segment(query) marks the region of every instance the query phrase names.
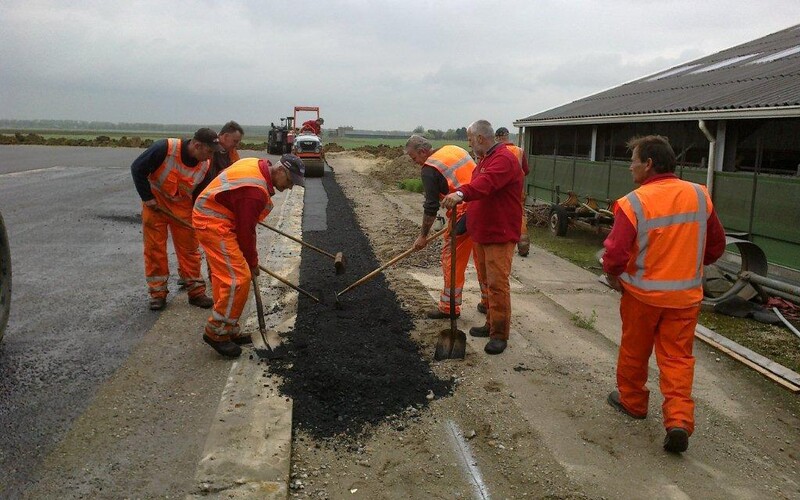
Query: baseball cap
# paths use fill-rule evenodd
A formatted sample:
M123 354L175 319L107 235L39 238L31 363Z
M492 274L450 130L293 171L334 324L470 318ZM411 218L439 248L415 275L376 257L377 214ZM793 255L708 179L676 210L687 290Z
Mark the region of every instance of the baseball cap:
M280 160L281 164L286 167L290 174L293 184L299 186L304 187L304 182L305 168L302 159L292 154L284 154Z
M495 135L496 136L508 135L509 134L509 130L505 127L501 127L496 130Z
M195 133L193 138L199 142L203 143L211 147L215 151L225 151L219 144L219 140L218 136L216 132L209 128L199 128Z

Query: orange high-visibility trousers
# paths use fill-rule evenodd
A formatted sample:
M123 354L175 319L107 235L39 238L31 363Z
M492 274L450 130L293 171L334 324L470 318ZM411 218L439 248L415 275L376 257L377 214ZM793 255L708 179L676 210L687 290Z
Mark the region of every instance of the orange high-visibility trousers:
M488 310L488 289L486 284L485 269L485 263L481 263L477 250L477 244L474 244L472 249L473 261L476 271L481 294L480 303Z
M530 240L528 229L527 220L527 215L525 211L525 202L527 197L524 187L521 196L522 213L521 230L520 243L525 245L525 243L529 244Z
M694 429L694 403L691 397L695 362L692 352L695 328L700 309L699 305L687 308L676 309L652 306L639 301L632 294L623 292L620 307L622 323L622 335L617 366L617 384L623 406L634 414L645 415L648 410L649 391L646 386L648 375L648 362L655 346L656 359L659 370L659 382L664 401L662 408L665 428L679 427L687 430L691 434Z
M480 269L479 275L485 278L487 306L486 324L489 328L491 338L495 339L508 340L510 333L511 301L510 296L510 284L509 280L513 256L516 243L512 242L507 243L485 244L474 243L476 269Z
M467 233L456 236L456 262L455 285L455 302L456 314L460 314L461 309L463 289L465 282L465 271L468 264L473 246L473 242ZM438 307L440 311L446 314L450 313L451 264L450 232L449 230L444 233L441 252L441 262L444 281L443 289L441 293Z
M226 341L229 335L237 331L239 319L247 301L250 288L251 274L248 264L240 248L235 234L231 231L219 231L216 226L197 230L197 236L205 252L212 276L211 284L214 303L211 315L208 320L205 330L207 335L216 341Z
M167 284L170 272L167 251L168 232L172 235L173 246L177 255L179 276L184 279L189 297L193 297L205 294L205 282L201 275L200 253L195 231L184 226L163 213L142 204L142 212L145 274L150 295L154 298L166 297L168 293ZM191 203L183 204L168 204L161 198L158 203L169 210L178 217L190 223L192 208Z

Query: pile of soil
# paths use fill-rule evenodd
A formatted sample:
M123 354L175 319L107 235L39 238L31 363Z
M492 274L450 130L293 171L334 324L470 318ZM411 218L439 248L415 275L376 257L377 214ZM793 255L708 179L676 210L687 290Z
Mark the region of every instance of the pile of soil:
M303 240L320 247L344 252L347 258L346 274L337 276L329 258L304 248L300 268L300 285L324 300L320 305L300 295L295 329L285 339L286 356L268 361L268 370L284 379L280 390L294 399L293 416L295 425L315 438L350 441L369 434L373 427L391 416L401 414L411 407L419 409L426 406L432 397L450 394L453 382L435 376L419 351L419 346L408 336L413 328L412 318L401 306L395 293L390 290L383 275L341 296L337 307L335 293L380 266L359 226L352 208L331 174L322 178L328 198L326 231L304 231Z
M405 155L401 155L390 160L382 163L379 167L372 171L372 174L375 178L388 185L396 186L401 181L407 179L420 179L420 166L413 162L409 156Z

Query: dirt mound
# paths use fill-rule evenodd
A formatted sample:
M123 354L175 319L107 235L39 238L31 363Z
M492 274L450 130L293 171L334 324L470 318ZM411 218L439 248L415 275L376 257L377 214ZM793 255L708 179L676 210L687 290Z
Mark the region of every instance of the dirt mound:
M384 163L372 171L372 175L382 182L391 185L395 186L401 181L405 179L420 179L420 166L413 162L410 157L406 155L402 155Z
M323 151L324 153L335 152L340 152L345 150L346 149L336 143L328 143L323 146Z

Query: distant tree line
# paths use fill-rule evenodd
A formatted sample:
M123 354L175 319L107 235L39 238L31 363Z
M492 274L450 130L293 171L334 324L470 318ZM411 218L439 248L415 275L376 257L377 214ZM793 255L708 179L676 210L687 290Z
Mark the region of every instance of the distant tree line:
M421 125L416 127L413 131L414 134L419 134L429 139L444 140L467 140L467 136L466 127L462 127L457 129L448 129L446 132L438 129L426 129Z
M22 120L0 119L0 129L9 130L71 131L106 131L129 132L152 132L177 133L181 135L190 135L200 127L209 127L218 131L224 124L167 124L124 122L116 122L72 120ZM256 126L250 125L244 127L246 134L265 136L269 132L270 126Z

